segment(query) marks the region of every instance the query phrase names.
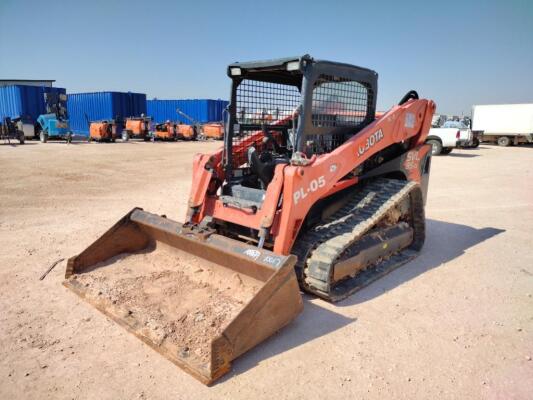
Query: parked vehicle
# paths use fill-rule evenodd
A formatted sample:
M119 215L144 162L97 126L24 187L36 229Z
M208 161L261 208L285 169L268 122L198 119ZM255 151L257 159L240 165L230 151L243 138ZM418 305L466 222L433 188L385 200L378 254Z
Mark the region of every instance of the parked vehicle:
M445 155L451 153L452 149L458 147L476 147L479 145L479 141L475 140L471 131L467 126L460 122L450 120L445 122L441 128L431 128L426 141L427 144L431 144L432 148L432 155Z
M24 144L25 140L25 136L23 131L18 127L17 122L12 120L8 117L4 117L3 121L0 124L0 139L7 140L9 144L11 139L18 140L20 144Z
M45 96L50 93L59 94L66 94L66 89L46 86L11 85L0 87L0 123L4 122L4 118L9 117L12 122L17 124L17 128L23 131L26 140L39 139L39 134L41 130L40 126L37 122L38 116L55 111L49 111L48 102Z
M470 125L464 122L469 120L463 119L462 121L456 121L450 120L445 122L442 126L442 128L447 128L458 129L460 132L460 136L457 142L456 147L470 148L474 148L479 146L479 140L476 133L475 135L468 126Z
M176 110L177 114L191 122L190 124L184 124L180 122L176 127L177 131L177 138L184 140L196 140L200 135L201 131L201 124L196 120L192 117L182 111L178 108Z
M178 108L176 111L180 116L190 121L191 125L180 123L177 127L177 134L179 139L195 139L204 140L209 139L222 140L224 136L224 126L222 122L211 122L203 124L193 118L189 115L185 113Z
M33 122L29 116L17 116L13 118L7 117L0 119L0 126L3 126L3 130L2 134L4 139L8 139L10 138L19 140L22 139L21 144L23 144L24 140L30 140L35 138L35 126Z
M124 131L123 129L122 134L122 140L127 141L132 138L142 139L145 141L151 140L152 136L152 131L151 129L152 121L151 117L147 117L142 114L141 117L132 117L126 118Z
M478 136L481 141L490 142L494 142L501 146L508 146L512 144L529 143L533 143L533 104L502 104L500 105L477 105L473 106L472 115L472 129Z
M67 95L62 93L44 93L47 113L45 114L41 114L37 119L37 125L36 125L40 141L44 143L48 141L48 139L62 139L70 143L72 139L72 133L70 129L66 105L67 99Z
M119 135L118 132L119 128L117 123L113 120L103 120L101 121L94 121L90 122L89 137L88 141L107 142L112 142L114 143Z
M25 139L30 139L30 140L35 138L35 125L31 118L27 116L22 116L24 117L20 117L13 119L16 123L19 130L23 132Z
M37 122L39 126L40 130L39 134L39 138L41 142L46 143L50 139L63 139L70 143L71 139L71 134L69 128L68 121L62 120L56 117L55 114L43 114L38 117Z
M172 141L177 139L176 127L176 123L168 120L164 123L160 123L155 125L155 129L153 135L154 140L170 140Z
M431 127L434 128L438 128L442 126L446 120L446 115L434 114L432 118Z
M196 125L192 125L180 123L176 125L176 138L182 140L196 140L196 139L198 135L197 129L198 129Z
M202 126L202 137L206 139L209 139L222 140L224 135L224 127L222 123L208 123L203 125Z

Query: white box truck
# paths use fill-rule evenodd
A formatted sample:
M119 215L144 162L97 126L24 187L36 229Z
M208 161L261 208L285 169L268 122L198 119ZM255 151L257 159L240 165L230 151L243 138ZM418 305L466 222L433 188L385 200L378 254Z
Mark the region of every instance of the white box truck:
M508 146L512 144L529 143L533 143L533 104L503 104L499 105L474 105L472 112L472 124L471 129L480 141L491 142L495 142L502 146Z

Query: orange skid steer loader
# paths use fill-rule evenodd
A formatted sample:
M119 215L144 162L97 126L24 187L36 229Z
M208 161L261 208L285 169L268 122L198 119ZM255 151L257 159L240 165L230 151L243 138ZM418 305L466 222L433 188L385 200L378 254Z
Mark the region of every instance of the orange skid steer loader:
M340 300L415 257L423 246L425 235L424 207L430 168L430 146L424 144L435 108L432 100L420 99L415 91L409 91L398 104L376 120L377 75L374 71L347 64L318 60L306 55L301 57L231 64L226 72L232 81L229 115L223 148L213 153L196 155L193 162L193 182L184 224L138 209L133 210L85 250L68 261L65 285L200 381L209 384L229 371L232 361L292 321L304 308L299 288L330 301Z

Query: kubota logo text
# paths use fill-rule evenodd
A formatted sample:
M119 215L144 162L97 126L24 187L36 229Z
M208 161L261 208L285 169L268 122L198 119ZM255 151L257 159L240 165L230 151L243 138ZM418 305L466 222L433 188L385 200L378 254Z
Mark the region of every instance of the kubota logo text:
M380 128L378 131L369 136L366 140L366 141L365 145L361 146L359 146L358 151L358 156L361 156L367 151L384 138L383 132Z
M302 188L298 189L297 191L293 193L293 198L294 204L296 204L301 200L308 196L308 194L316 191L320 188L324 187L326 183L325 178L324 176L320 176L319 178L311 180L308 187L306 189Z

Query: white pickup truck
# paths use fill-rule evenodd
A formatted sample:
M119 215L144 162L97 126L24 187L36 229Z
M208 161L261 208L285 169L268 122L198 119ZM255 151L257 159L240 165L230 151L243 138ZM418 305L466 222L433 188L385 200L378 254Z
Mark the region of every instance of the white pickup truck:
M445 155L451 153L452 149L458 147L476 147L479 145L479 141L473 135L471 130L466 125L459 121L447 121L439 128L431 128L425 142L432 145L432 155Z

